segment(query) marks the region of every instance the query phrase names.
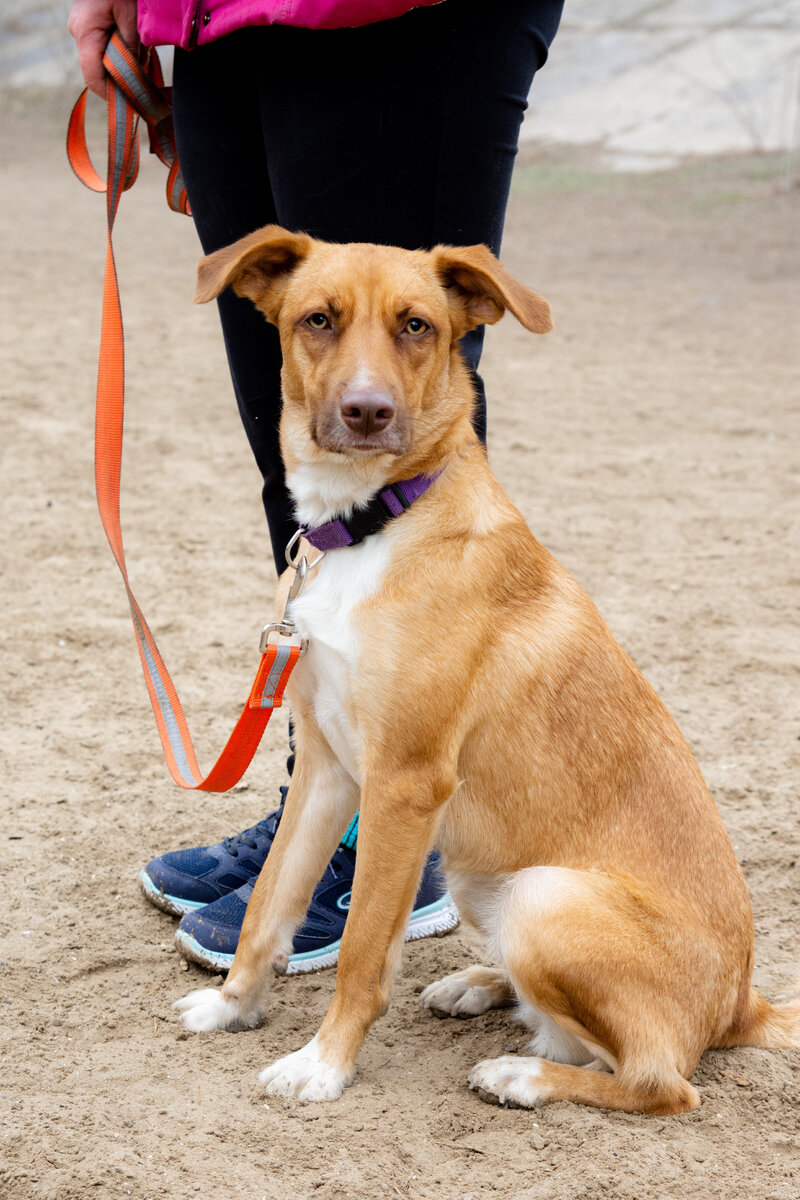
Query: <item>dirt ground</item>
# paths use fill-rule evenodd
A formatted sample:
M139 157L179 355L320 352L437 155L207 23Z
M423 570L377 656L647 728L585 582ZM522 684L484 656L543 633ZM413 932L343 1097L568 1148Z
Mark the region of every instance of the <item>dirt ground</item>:
M71 178L60 146L65 110L43 98L9 104L2 132L2 481L2 696L3 856L0 1193L9 1200L183 1197L470 1200L499 1195L521 1200L795 1200L800 1193L798 1090L800 1055L747 1049L706 1054L694 1078L704 1102L688 1117L648 1118L559 1104L533 1112L492 1109L466 1089L469 1066L525 1039L506 1011L467 1021L434 1020L417 1002L425 983L472 960L476 952L463 932L409 946L391 1010L367 1038L356 1083L335 1106L265 1099L255 1075L272 1058L303 1045L319 1023L335 986L332 972L278 983L262 1030L236 1035L182 1033L169 1003L210 977L182 966L172 944L173 921L143 902L135 872L154 852L214 840L257 819L275 802L285 750L282 721L276 719L244 784L222 798L182 794L167 777L139 669L123 591L96 516L92 475L92 405L104 240L104 203ZM509 268L552 300L557 332L534 340L509 319L489 334L484 362L490 400L491 462L537 535L589 590L616 634L675 713L707 777L749 880L757 923L756 982L772 1000L792 992L797 977L798 855L798 394L800 283L798 192L779 187L781 164L772 158L708 161L663 175L613 176L594 171L589 160L527 152L516 177L503 256ZM134 586L178 683L203 763L217 753L249 687L272 581L256 473L235 412L214 310L190 305L197 248L191 223L165 210L160 166L146 162L139 185L123 201L118 243L128 346L128 405L123 517Z

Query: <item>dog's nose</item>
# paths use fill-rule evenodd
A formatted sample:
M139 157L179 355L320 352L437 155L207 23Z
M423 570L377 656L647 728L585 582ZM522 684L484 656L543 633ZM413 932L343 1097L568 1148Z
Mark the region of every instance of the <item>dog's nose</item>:
M343 395L340 402L341 417L350 430L365 436L382 431L390 425L395 415L395 404L389 393L367 390L350 390Z

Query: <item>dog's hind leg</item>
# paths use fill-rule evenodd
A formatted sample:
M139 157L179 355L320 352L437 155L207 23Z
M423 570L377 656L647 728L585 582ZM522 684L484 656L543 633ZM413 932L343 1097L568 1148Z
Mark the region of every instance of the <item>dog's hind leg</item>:
M255 1027L261 1018L272 972L285 974L291 952L294 932L305 916L313 891L358 805L359 789L332 753L311 714L295 704L297 757L283 816L270 851L250 898L231 970L222 989L198 989L174 1004L185 1027L194 1032Z
M511 1006L515 999L515 992L507 973L504 969L474 965L428 985L420 995L421 1004L436 1014L464 1018L482 1014L494 1008Z
M512 881L499 916L497 945L512 982L523 1003L521 1013L535 1031L530 1050L536 1057L505 1056L479 1063L470 1074L470 1086L486 1100L528 1108L557 1099L628 1111L665 1114L689 1111L700 1102L696 1091L687 1081L708 1041L721 991L718 965L722 957L690 913L644 886L599 872L540 866L521 871Z
M626 1079L621 1075L604 1073L589 1065L582 1067L555 1063L545 1059L506 1055L477 1064L470 1075L469 1086L488 1102L510 1107L534 1108L546 1103L565 1100L602 1108L661 1115L671 1115L690 1111L700 1103L696 1089L668 1062L658 1064L652 1076Z
M474 965L427 985L420 997L422 1005L437 1015L464 1018L482 1014L494 1008L512 1005L516 995L505 968ZM447 883L463 921L474 928L486 943L491 943L497 926L498 916L508 883L508 877L503 875L490 875L450 870L447 874Z

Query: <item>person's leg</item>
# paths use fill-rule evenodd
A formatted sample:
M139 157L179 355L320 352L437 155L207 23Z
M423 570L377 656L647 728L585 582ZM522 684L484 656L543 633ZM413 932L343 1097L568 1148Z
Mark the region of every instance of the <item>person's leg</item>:
M273 220L330 240L378 241L415 248L442 242L465 244L483 241L498 253L520 124L534 72L543 63L558 24L563 0L509 0L489 17L479 0L451 0L361 29L314 31L278 26L244 30L191 53L176 51L173 96L179 153L198 232L207 253ZM227 291L219 298L220 314L241 419L263 477L263 495L276 564L281 570L283 548L294 530L278 447L281 360L277 334L248 302ZM461 346L476 379L476 430L485 439L485 394L478 370L484 331L480 327L466 336Z
M236 34L194 56L176 51L174 105L178 149L193 215L203 249L208 253L277 218L269 184L255 83L259 73L252 62L245 70L246 48ZM182 954L216 970L229 967L251 891L274 839L282 813L282 806L252 827L215 844L156 856L139 874L144 895L159 908L183 918L176 937ZM234 388L242 421L264 481L263 496L277 571L284 569L283 549L295 530L291 503L286 492L278 440L281 354L276 330L247 302L228 290L219 299L219 310ZM289 972L312 970L335 963L347 913L357 842L357 816L348 828L315 893L304 922L296 937ZM447 931L459 922L431 861L423 876L407 936L420 937ZM291 776L294 755L292 747L286 769Z
M209 253L276 219L264 153L256 80L252 72L244 70L235 35L191 53L175 49L173 80L173 110L179 157L195 224L204 253ZM233 385L241 419L263 479L262 493L277 572L284 568L283 549L295 530L278 445L281 355L277 332L250 303L228 290L219 297L218 306ZM222 899L236 907L237 891L251 886L266 858L277 830L287 788L283 788L280 806L252 827L215 844L162 854L152 859L138 876L145 896L158 907L174 915L192 914Z
M481 0L448 0L437 7L415 9L399 19L360 28L320 32L278 26L247 31L260 67L259 93L271 187L279 223L326 240L380 242L414 249L442 243L461 244L485 243L498 254L519 131L534 73L544 62L561 14L561 0L506 0L489 14ZM475 425L485 440L486 416L484 386L477 372L484 332L481 326L463 339L462 348L473 373L477 398Z
M272 220L332 241L375 241L417 248L444 242L463 244L485 242L498 253L520 123L534 71L543 63L560 15L561 1L508 0L489 20L477 0L453 0L360 30L310 31L279 26L245 30L190 55L175 53L175 112L179 151L195 219L205 251L211 251ZM264 478L264 499L277 564L292 530L278 447L280 349L274 331L249 304L226 292L220 299L220 313L241 417ZM476 430L485 438L485 398L478 368L483 337L482 327L464 339L462 348L476 380ZM249 884L218 904L237 907L221 914L219 928L234 945ZM251 861L263 857L251 830L242 835ZM344 847L355 846L356 828L345 834ZM226 839L219 847L238 852L237 839ZM423 880L423 900L435 895ZM213 924L215 904L202 915Z
M192 210L192 215L204 252L208 254L277 219L263 146L257 76L252 69L246 69L247 36L232 35L192 53L175 50L173 98L175 129L181 166ZM219 297L218 305L231 376L242 422L263 480L262 494L276 568L279 573L285 568L284 549L296 528L286 488L278 441L281 353L277 332L248 301L228 289Z

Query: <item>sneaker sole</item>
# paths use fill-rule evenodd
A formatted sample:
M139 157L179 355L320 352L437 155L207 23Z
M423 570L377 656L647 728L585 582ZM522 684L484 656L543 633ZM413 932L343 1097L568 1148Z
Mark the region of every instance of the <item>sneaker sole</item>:
M439 900L412 913L407 929L405 941L411 941L434 936L438 937L446 935L458 926L460 922L458 911L449 894L445 893ZM234 955L210 950L202 945L188 933L178 929L174 936L179 953L186 959L211 970L227 972L233 963ZM341 941L339 940L317 950L290 955L287 974L309 973L333 967L337 963Z
M182 916L207 905L209 901L192 901L165 893L163 889L158 888L143 868L139 873L138 879L141 890L147 900L162 911L175 916Z

